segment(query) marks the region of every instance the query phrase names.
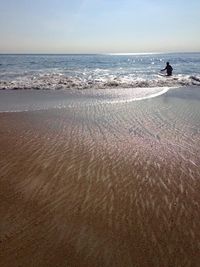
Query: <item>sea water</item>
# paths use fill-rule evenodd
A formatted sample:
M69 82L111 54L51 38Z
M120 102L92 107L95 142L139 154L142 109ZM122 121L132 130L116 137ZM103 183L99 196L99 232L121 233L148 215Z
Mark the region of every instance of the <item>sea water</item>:
M99 103L117 103L141 100L154 97L162 94L166 92L170 89L185 86L200 86L200 53L172 53L168 54L158 53L159 54L152 53L148 54L112 54L90 55L0 55L0 112L11 111L19 111L55 108L63 108L72 106L89 105L93 105ZM164 68L168 60L173 68L173 77L160 76L160 70Z
M148 54L118 54L84 55L0 55L0 89L50 89L54 90L61 89L86 89L90 88L95 89L125 88L171 87L175 87L193 85L200 85L200 53L167 53L169 54L160 53L156 54L152 53ZM165 66L168 60L174 69L172 77L161 77L159 73Z

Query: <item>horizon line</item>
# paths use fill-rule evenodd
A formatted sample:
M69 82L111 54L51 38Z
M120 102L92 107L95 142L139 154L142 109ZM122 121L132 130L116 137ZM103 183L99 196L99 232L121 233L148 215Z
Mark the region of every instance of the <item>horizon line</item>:
M139 55L164 54L168 54L181 53L179 54L186 53L200 53L200 51L165 51L167 52L161 51L163 52L93 52L89 53L73 52L65 52L61 53L51 52L0 52L0 55L120 55Z

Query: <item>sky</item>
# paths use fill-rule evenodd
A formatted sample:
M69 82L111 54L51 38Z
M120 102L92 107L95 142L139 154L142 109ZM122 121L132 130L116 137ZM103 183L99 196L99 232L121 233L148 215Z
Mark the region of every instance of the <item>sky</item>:
M102 0L0 0L0 53L126 53L149 52L191 52L200 51L200 0Z

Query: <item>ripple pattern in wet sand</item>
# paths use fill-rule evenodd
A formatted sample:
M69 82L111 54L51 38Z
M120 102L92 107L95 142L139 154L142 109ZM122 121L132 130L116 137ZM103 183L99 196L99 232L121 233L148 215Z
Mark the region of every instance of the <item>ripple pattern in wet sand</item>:
M0 185L1 215L0 239L1 243L0 262L1 266L79 266L88 267L93 266L176 267L199 266L200 238L200 180L200 136L199 103L182 101L175 103L176 99L159 98L148 101L111 105L105 104L50 111L0 115L1 126L0 153L0 164L1 172Z

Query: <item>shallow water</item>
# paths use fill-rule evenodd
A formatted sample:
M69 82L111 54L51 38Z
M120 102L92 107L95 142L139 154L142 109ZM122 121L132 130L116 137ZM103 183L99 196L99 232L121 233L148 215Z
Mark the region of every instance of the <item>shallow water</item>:
M47 90L43 91L27 90L14 90L16 91L5 90L0 92L0 112L19 112L26 111L43 110L55 108L67 108L83 106L89 106L125 103L134 101L138 101L151 98L156 97L163 94L167 92L169 88L165 87L157 87L155 88L129 88L107 89L99 90L101 89L70 90L52 91Z

